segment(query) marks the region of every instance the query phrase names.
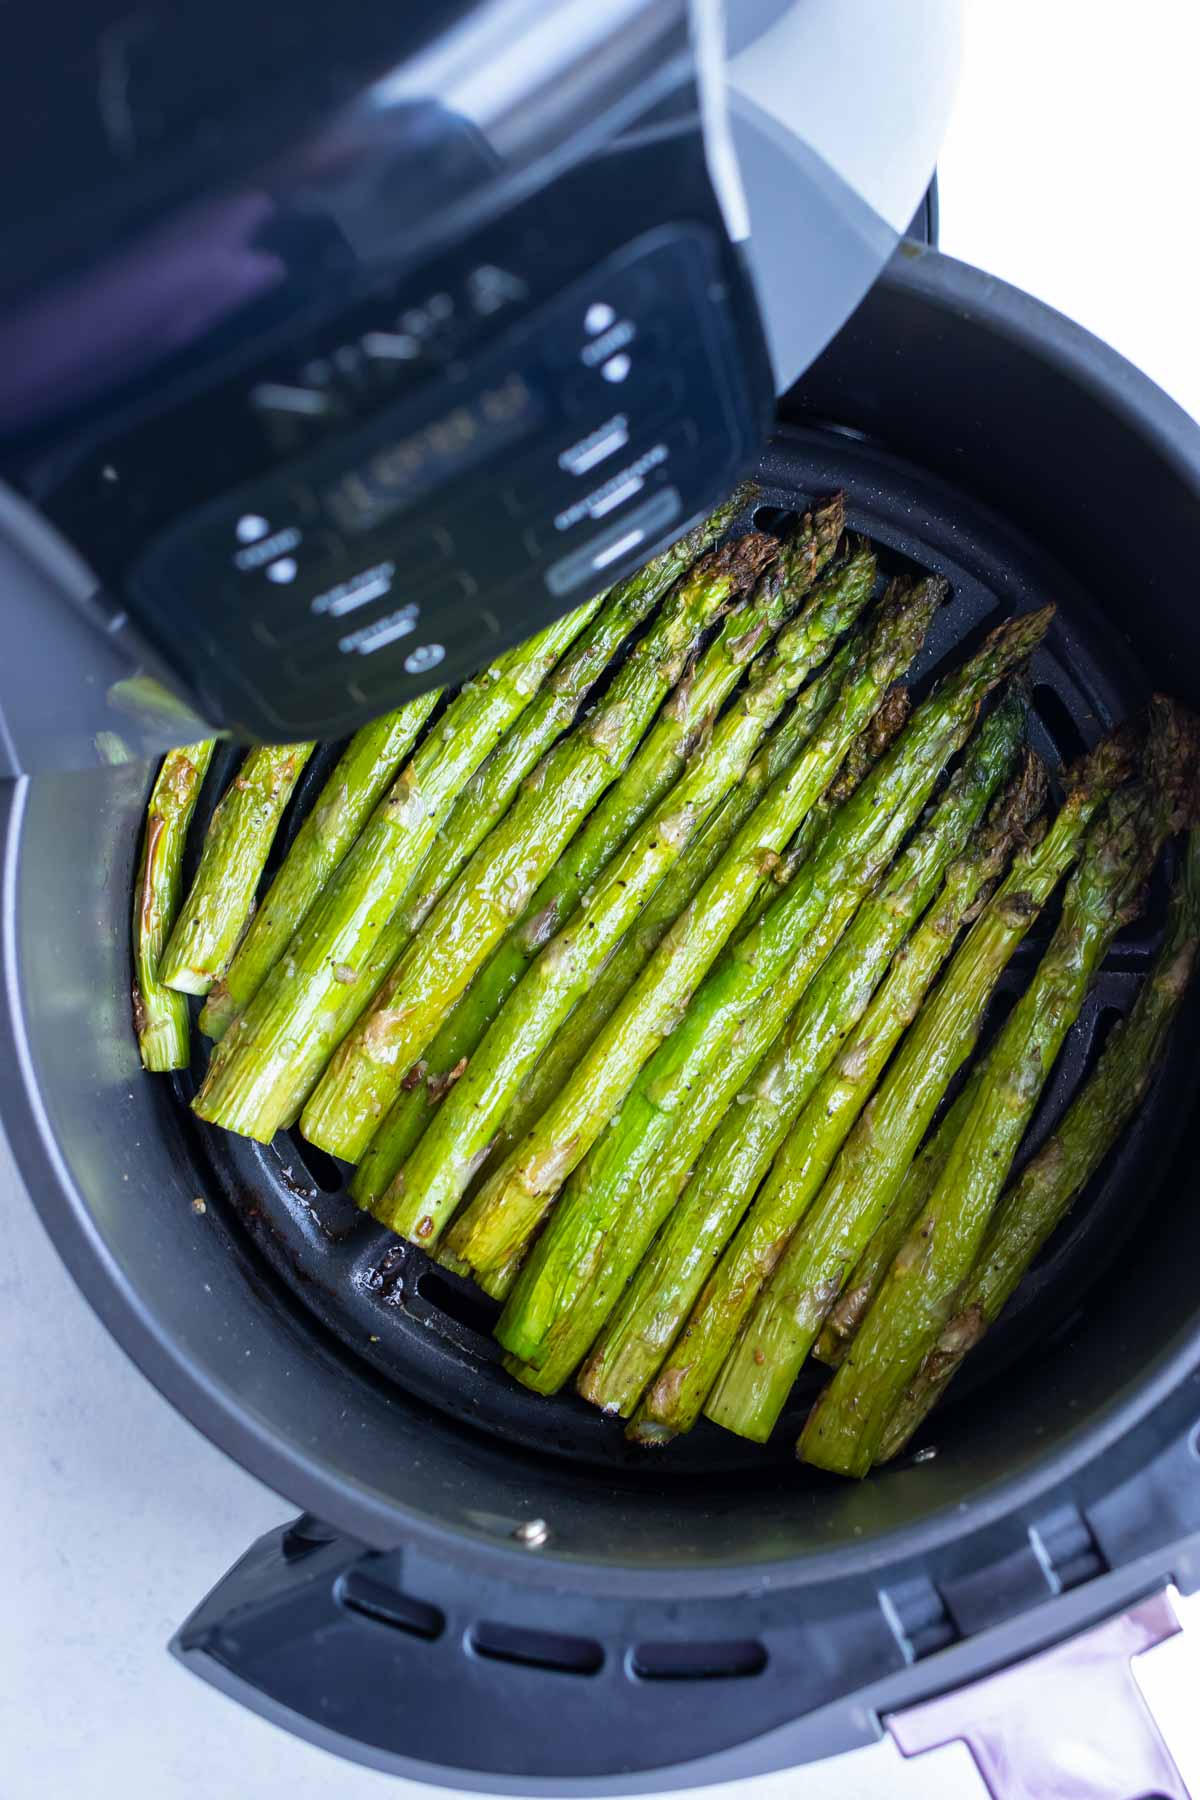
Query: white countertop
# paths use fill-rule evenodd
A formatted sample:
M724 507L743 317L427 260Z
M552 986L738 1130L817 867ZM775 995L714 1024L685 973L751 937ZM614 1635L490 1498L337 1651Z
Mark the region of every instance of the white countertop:
M296 1510L229 1462L168 1407L117 1350L70 1283L41 1229L0 1140L0 1209L8 1255L0 1276L0 1417L6 1423L0 1469L0 1561L6 1601L0 1653L0 1800L210 1800L376 1800L417 1787L342 1763L258 1720L183 1671L164 1651L169 1634L250 1542ZM1100 0L1087 7L970 0L968 54L959 104L941 164L943 247L1032 291L1107 338L1200 417L1200 343L1196 323L1195 178L1200 165L1194 71L1200 64L1200 10L1179 0L1147 0L1135 10ZM961 1745L906 1764L888 1743L842 1759L717 1792L859 1800L974 1800L984 1786ZM1200 1740L1185 1693L1197 1680L1196 1631L1143 1657L1144 1679L1174 1753L1200 1796Z

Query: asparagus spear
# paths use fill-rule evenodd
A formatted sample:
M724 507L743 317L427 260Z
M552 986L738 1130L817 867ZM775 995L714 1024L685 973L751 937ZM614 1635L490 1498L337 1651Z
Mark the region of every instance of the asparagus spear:
M769 868L770 879L763 883L730 941L732 946L741 944L794 878L799 868L820 846L838 809L848 800L906 726L911 714L911 699L906 687L900 684L887 693L861 733L853 740L837 773L815 803L785 851Z
M167 752L152 789L135 888L132 922L133 971L133 1017L143 1065L149 1071L165 1071L186 1066L188 1059L188 1011L184 995L163 986L159 978L159 960L179 903L182 858L189 822L215 746L211 739Z
M248 1004L395 774L441 696L438 689L363 727L352 739L300 829L224 975L213 984L199 1018L200 1029L213 1040L219 1039L237 1014Z
M315 746L307 743L261 747L250 751L213 814L194 881L176 919L159 966L159 980L183 993L205 995L230 961L252 911L258 882L281 818L299 776Z
M696 983L734 929L759 888L765 854L778 854L809 810L897 670L909 657L942 590L936 586L900 590L884 609L860 665L853 670L822 722L820 733L775 782L736 835L694 899L669 932L551 1108L475 1196L451 1247L478 1272L502 1267L525 1246L572 1168L582 1159L627 1092L643 1063L672 1027Z
M667 791L683 756L704 738L720 701L768 628L780 621L810 583L814 540L823 561L830 527L841 519L840 498L806 522L798 538L752 599L739 607L638 752L632 764L540 886L517 927L500 946L441 1027L413 1075L403 1081L390 1110L363 1153L352 1192L363 1206L378 1200L424 1131L435 1106L463 1072L510 992L561 919L569 918L590 880L607 866L654 801ZM786 662L796 678L825 652L829 638L867 602L875 565L869 548L857 547L819 586L789 635Z
M812 1355L834 1368L843 1360L849 1344L909 1231L940 1178L959 1130L976 1096L987 1069L987 1055L982 1054L960 1092L933 1133L915 1157L890 1208L878 1224L812 1349Z
M205 1081L192 1105L201 1118L263 1141L293 1121L331 1052L368 1000L356 976L419 867L436 834L439 816L526 706L576 631L571 615L499 658L448 707L437 731L426 736L385 795L250 1003L215 1047Z
M525 785L513 807L476 850L379 989L356 1031L345 1041L303 1112L302 1129L312 1143L354 1162L360 1156L407 1073L486 957L522 914L538 882L554 864L595 802L619 778L664 696L680 676L704 631L777 552L776 541L753 533L702 558L664 604L651 629L631 653L595 714L556 746Z
M695 1283L707 1278L686 1326L662 1364L628 1433L635 1441L655 1445L691 1429L745 1317L821 1183L895 1047L911 1023L964 925L981 911L1013 845L1023 837L1044 793L1044 774L1038 760L1026 752L1011 784L994 804L983 830L946 872L939 893L901 949L854 1029L839 1040L836 1053L807 1096L738 1232L714 1269L710 1258ZM720 1256L724 1236L711 1253Z
M489 1161L495 1166L545 1112L676 919L691 900L773 780L795 761L848 673L856 650L849 642L811 680L749 766L743 778L689 844L655 892L635 927L628 932L543 1056L507 1117ZM426 1097L427 1088L413 1090L419 1099L396 1142L396 1168L416 1143L434 1101ZM429 1067L435 1078L458 1063L457 1039L438 1039L429 1054ZM769 898L775 886L773 878L760 883L761 893ZM373 1142L358 1172L362 1176L375 1147Z
M908 698L905 689L895 689L886 696L862 733L854 740L838 774L820 797L783 857L764 859L770 865L760 880L758 892L730 942L737 944L794 873L804 852L801 846L810 836L810 825L822 833L838 803L848 798L862 777L908 720ZM524 1245L502 1268L474 1271L450 1250L439 1252L439 1259L458 1273L472 1273L487 1293L498 1299L506 1299L519 1273L526 1249ZM664 1166L664 1183L673 1191L682 1178L681 1171L694 1156L694 1146L689 1143L682 1146L682 1157L675 1145ZM464 1229L469 1228L469 1214L459 1215Z
M520 1084L605 959L705 817L740 778L770 724L811 667L815 643L867 600L874 580L874 558L864 547L849 560L844 575L834 577L824 598L784 629L772 650L757 661L747 686L660 804L607 866L596 889L530 966L440 1110L437 1118L374 1212L394 1230L421 1243L436 1241Z
M900 1452L953 1378L963 1359L992 1325L1042 1247L1067 1214L1140 1106L1162 1061L1171 1027L1200 959L1200 831L1193 829L1173 893L1163 945L1128 1017L1115 1028L1089 1081L1075 1098L1059 1126L1003 1198L990 1225L978 1261L954 1303L954 1313L924 1357L884 1430L878 1460L886 1460Z
M723 533L754 492L747 484L700 524L629 579L584 605L574 615L582 633L523 714L462 790L416 877L364 963L359 979L362 992L373 995L430 911L471 854L508 807L520 783L576 715L587 694L625 638L643 621L669 584Z
M1080 864L1068 888L1060 923L1035 975L996 1041L987 1077L954 1142L945 1170L894 1262L842 1365L812 1410L797 1448L805 1460L848 1475L864 1475L877 1455L886 1424L925 1353L950 1318L955 1293L971 1268L1007 1173L1061 1046L1116 931L1139 911L1146 878L1165 837L1178 826L1178 793L1145 782L1117 794L1090 832Z
M756 1190L782 1140L845 1039L867 1007L892 958L930 901L944 872L977 825L991 795L1014 756L1023 727L1023 711L1015 696L992 715L922 831L894 866L879 891L864 901L849 928L802 998L775 1047L757 1067L748 1088L724 1114L688 1180L686 1189L594 1346L577 1382L581 1393L598 1406L628 1416L671 1345L702 1284ZM983 842L964 861L971 865L958 910L973 902L976 889L1006 856L1014 825L1003 804L987 839L993 855L979 868Z
M891 858L946 761L968 736L983 696L1042 638L1050 610L1009 622L915 714L902 738L842 812L821 848L749 936L718 964L670 1037L647 1066L529 1259L496 1330L505 1347L536 1366L546 1383L556 1368L564 1379L589 1345L687 1171L688 1161L771 1039L848 922L865 890ZM685 1114L695 1095L703 1125L694 1129ZM613 1239L613 1219L621 1218L619 1254ZM649 1171L660 1156L671 1173Z
M751 1296L771 1276L703 1408L707 1416L744 1436L765 1442L792 1387L796 1374L865 1243L893 1200L951 1078L973 1050L994 985L1029 928L1078 853L1087 824L1128 769L1128 745L1122 734L1104 740L1073 774L1068 796L1045 838L1015 856L1012 869L956 954L944 977L906 1032L882 1082L843 1143L823 1188L820 1181L844 1132L844 1103L831 1113L828 1136L817 1109L831 1097L818 1093L781 1150L770 1177L731 1252L752 1281ZM843 1059L841 1074L851 1079L851 1110L856 1113L871 1089Z

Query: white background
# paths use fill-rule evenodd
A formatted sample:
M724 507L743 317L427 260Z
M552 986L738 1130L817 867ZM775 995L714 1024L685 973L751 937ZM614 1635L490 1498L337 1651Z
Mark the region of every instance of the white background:
M116 1350L74 1291L47 1244L0 1144L0 1209L7 1255L0 1267L0 1559L5 1609L0 1641L0 1800L198 1800L381 1800L407 1785L339 1763L255 1720L184 1673L162 1649L173 1628L253 1538L294 1511L229 1463L173 1414ZM974 0L959 103L941 162L943 247L1043 297L1109 340L1200 417L1196 209L1200 10L1189 0L1144 0L1137 6L1067 0ZM984 1790L965 1752L957 1747L908 1764L884 1744L853 1757L753 1784L757 1795L838 1796L838 1800L972 1800ZM1200 1796L1200 1740L1184 1697L1200 1681L1200 1654L1181 1638L1141 1659L1173 1749ZM749 1794L750 1784L712 1792Z

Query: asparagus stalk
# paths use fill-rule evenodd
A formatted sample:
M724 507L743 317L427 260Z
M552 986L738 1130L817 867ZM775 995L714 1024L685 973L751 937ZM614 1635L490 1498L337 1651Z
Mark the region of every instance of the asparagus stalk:
M801 865L820 847L835 813L854 793L908 723L912 709L908 689L901 684L888 692L861 733L854 739L837 773L814 805L782 856L769 867L770 879L762 882L759 890L730 941L732 946L740 945L792 881Z
M840 497L811 519L753 597L734 612L695 673L677 693L625 773L539 887L517 927L498 948L441 1027L413 1075L403 1081L390 1110L363 1153L352 1191L361 1205L378 1200L419 1139L435 1107L465 1069L510 992L561 919L567 919L598 870L602 879L620 846L655 801L667 792L685 754L704 740L718 706L767 630L780 621L809 586L814 540L823 562L831 528L841 517ZM803 615L789 632L785 657L790 683L823 654L839 623L849 621L868 599L875 562L868 548L858 547L819 585Z
M854 554L823 597L783 631L773 649L758 660L747 686L660 804L611 861L593 893L530 966L440 1110L437 1118L374 1212L394 1230L421 1243L436 1242L521 1083L610 952L702 822L741 777L770 724L811 667L815 643L867 600L874 580L874 557L864 548Z
M632 985L666 933L692 899L770 784L797 759L848 673L856 652L849 642L811 680L749 766L741 781L692 840L655 892L635 927L626 935L562 1027L549 1051L543 1056L507 1117L489 1161L495 1166L545 1112ZM452 1044L439 1042L429 1057L431 1071L451 1070L459 1060ZM426 1113L420 1126L409 1123L403 1152L397 1154L397 1168L419 1136ZM760 897L774 897L775 871L760 883Z
M506 1348L537 1366L543 1382L557 1369L564 1379L590 1343L687 1172L688 1163L772 1038L850 919L863 893L888 863L947 760L970 733L983 695L1033 649L1050 622L1048 611L1009 622L916 713L898 744L838 816L838 826L756 928L714 969L669 1039L648 1063L601 1143L572 1183L570 1195L529 1259L496 1331Z
M748 484L674 545L606 595L602 594L574 615L585 630L524 713L463 789L416 877L367 958L359 978L362 992L373 994L476 847L506 811L519 785L577 714L587 694L626 637L643 621L671 582L723 533L734 516L747 504L754 490Z
M159 966L159 980L183 993L205 995L229 963L253 909L256 889L283 812L315 744L306 743L261 747L250 751L214 812L195 879L177 917Z
M217 1041L238 1013L249 1003L399 768L440 697L438 689L363 727L352 739L305 820L226 971L211 988L199 1019L200 1030Z
M193 1104L200 1117L264 1142L293 1121L333 1050L369 998L356 977L435 839L439 817L529 702L577 630L571 615L499 658L448 707L438 729L423 739L334 873L254 997L214 1049L206 1078Z
M651 629L629 656L596 713L555 747L524 786L512 808L476 850L379 989L361 1023L342 1046L303 1112L302 1129L311 1142L352 1162L360 1156L404 1078L487 956L522 914L539 881L555 863L592 807L622 773L664 696L680 676L703 633L778 551L776 541L753 533L702 558L664 604Z
M132 924L133 975L132 996L134 1023L144 1068L158 1072L181 1068L188 1063L188 1005L182 993L164 986L159 978L159 961L179 903L183 849L194 806L213 753L213 739L170 750L161 764L151 794L134 893Z
M812 1349L813 1356L832 1367L838 1366L909 1231L940 1178L959 1130L973 1103L986 1072L988 1057L982 1053L960 1092L933 1133L915 1157L890 1208L879 1223Z
M641 978L551 1110L476 1199L485 1203L494 1185L500 1209L482 1221L512 1254L512 1221L525 1222L521 1242L565 1177L582 1164L512 1294L496 1335L516 1356L542 1364L548 1360L555 1322L572 1318L580 1292L602 1273L598 1251L610 1249L611 1216L650 1159L639 1154L646 1118L655 1116L664 1039L688 1028L699 983L754 901L765 864L776 859L807 814L896 674L910 662L945 591L943 583L896 583L876 625L863 665L850 676L812 745L752 816L689 908L668 934ZM556 1368L578 1333L573 1324L557 1338ZM741 945L737 961L750 965Z
M1046 1241L1061 1223L1135 1114L1151 1086L1164 1055L1171 1027L1200 960L1200 831L1193 829L1173 893L1162 947L1127 1019L1113 1031L1093 1074L1072 1103L1057 1130L1033 1158L999 1204L975 1266L954 1303L955 1312L921 1362L884 1431L877 1461L899 1454L949 1384L964 1358L993 1324Z
M1015 756L1023 725L1022 705L1014 697L992 715L922 831L894 866L880 889L863 903L849 928L802 998L775 1047L757 1067L748 1088L725 1113L703 1151L679 1201L594 1346L577 1382L581 1393L595 1404L628 1417L673 1341L705 1279L754 1194L782 1140L845 1039L861 1017L893 957L926 907L947 867L975 829L993 791ZM991 833L993 855L980 870L982 844L965 860L973 869L963 880L963 904L973 904L976 889L1006 855L1014 825L1003 804Z
M729 1254L757 1302L703 1409L708 1417L743 1436L766 1441L805 1357L857 1258L892 1202L952 1076L974 1049L990 996L1012 955L1078 853L1087 824L1128 769L1128 747L1122 735L1104 740L1074 774L1067 799L1046 836L1017 855L1009 874L960 947L938 988L920 1008L873 1096L849 1052L839 1071L851 1084L825 1125L818 1110L833 1098L819 1091L780 1152L770 1177ZM869 1095L869 1103L846 1136L846 1101L853 1116Z
M903 945L853 1031L841 1039L821 1078L814 1084L732 1242L714 1270L711 1257L702 1273L708 1275L686 1326L662 1364L628 1433L638 1443L661 1444L694 1424L759 1289L782 1254L794 1228L812 1200L895 1047L917 1013L964 924L974 918L985 903L1015 841L1020 841L1045 792L1044 774L1038 761L1027 752L1011 784L995 803L983 830L946 872L939 893ZM712 1251L720 1256L723 1240Z
M936 587L899 591L881 615L860 665L854 668L822 722L821 731L774 784L738 832L692 902L664 938L632 990L621 1003L548 1112L472 1199L452 1247L477 1273L501 1268L527 1244L572 1168L583 1158L633 1083L641 1067L678 1018L696 984L753 900L764 872L764 856L778 855L832 775L853 737L873 711L894 673L910 656L941 590Z
M848 1475L865 1475L879 1451L883 1430L925 1353L949 1321L956 1292L972 1266L1007 1174L1054 1062L1116 931L1139 911L1147 875L1163 841L1178 824L1178 794L1140 782L1116 795L1090 832L1080 864L1068 888L1059 925L1031 983L996 1040L986 1079L958 1134L941 1177L894 1262L845 1359L810 1414L797 1448L803 1459Z

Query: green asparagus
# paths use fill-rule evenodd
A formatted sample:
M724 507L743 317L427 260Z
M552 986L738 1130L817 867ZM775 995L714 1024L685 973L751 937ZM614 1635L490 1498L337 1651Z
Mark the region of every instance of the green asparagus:
M368 1000L356 976L425 857L436 833L440 815L527 705L576 631L570 615L498 659L448 707L437 730L424 738L372 815L250 1003L215 1046L205 1081L193 1104L200 1117L264 1142L293 1121L333 1050Z
M1147 876L1162 843L1179 822L1178 794L1145 782L1118 793L1092 828L1078 868L1068 888L1060 922L1030 984L1002 1030L990 1059L988 1076L958 1134L941 1177L895 1260L845 1359L810 1414L797 1448L804 1460L849 1475L865 1475L877 1455L885 1426L927 1349L949 1321L955 1293L972 1266L1002 1186L1054 1062L1116 931L1139 911Z
M394 1230L423 1244L437 1239L520 1084L605 959L702 822L740 778L768 727L812 666L814 631L810 608L782 632L773 649L758 660L747 685L654 812L629 839L570 922L545 947L523 977L416 1150L374 1212ZM844 587L858 587L864 603L874 581L874 558L864 549L850 560ZM831 594L819 608L831 623L846 612L848 601L835 606Z
M877 1226L814 1345L811 1355L834 1368L843 1360L851 1340L875 1296L905 1238L941 1176L959 1130L977 1094L987 1069L988 1053L981 1053L962 1089L911 1164L893 1202Z
M470 1202L452 1248L478 1272L503 1267L528 1241L573 1167L582 1159L635 1080L640 1069L677 1020L696 983L740 921L764 877L764 856L778 855L802 821L899 668L907 662L942 591L936 584L900 590L884 609L865 652L822 721L821 731L776 782L736 835L694 899L662 941L643 972L548 1111Z
M735 610L695 671L673 698L626 771L539 886L520 921L482 969L422 1056L415 1077L404 1080L391 1108L365 1150L352 1192L364 1206L379 1199L425 1128L436 1105L463 1072L517 982L562 921L570 919L592 880L603 881L626 839L658 801L664 804L685 757L705 741L718 707L765 634L787 616L811 583L813 542L823 563L830 530L841 518L840 498L811 518L754 595ZM786 664L789 687L827 651L829 640L866 605L874 572L874 558L867 547L856 548L821 582L801 616L787 632L786 653L766 652L755 670Z
M151 794L134 893L132 924L133 972L133 1016L143 1067L158 1072L185 1067L188 1061L188 1009L184 995L163 985L159 978L159 961L179 903L183 851L194 806L213 753L212 739L168 751L158 772Z
M893 867L880 889L862 903L849 929L808 988L779 1039L708 1140L677 1204L592 1350L576 1384L584 1397L605 1409L628 1417L671 1345L702 1284L754 1194L784 1136L869 1003L892 958L928 904L949 863L962 850L1016 752L1024 723L1023 709L1015 696L993 714L922 831ZM1005 855L1013 827L1007 811L995 831L998 853ZM966 881L959 910L970 904L985 875L981 868Z
M833 811L850 796L861 779L903 727L908 718L908 696L904 689L894 689L885 696L873 717L852 744L837 775L821 795L782 857L764 857L765 872L760 880L759 890L729 942L736 946L793 875L804 852L800 848L814 823L823 832ZM503 1268L476 1272L476 1279L491 1296L506 1298L516 1279L525 1255L524 1246ZM683 1170L694 1157L695 1145L689 1141L673 1139L670 1153L660 1167L661 1182L672 1193L683 1179ZM618 1260L632 1254L619 1236L614 1239ZM814 942L825 942L820 933ZM552 1371L547 1380L557 1380ZM634 1229L642 1227L633 1219ZM709 1128L703 1120L705 1136Z
M660 884L634 928L624 938L541 1059L504 1123L489 1162L496 1167L551 1103L674 922L694 896L772 781L798 757L846 676L856 649L849 642L808 684L752 762L739 785L716 810ZM433 1103L425 1098L405 1126L405 1135L397 1145L397 1167L416 1142ZM454 1067L458 1059L439 1039L440 1059L431 1048L430 1065L435 1072ZM761 892L769 895L773 883L764 881Z
M911 1023L965 923L972 921L986 902L1014 844L1024 839L1045 792L1044 773L1037 759L1026 753L1011 784L994 804L983 830L946 872L939 893L901 947L877 992L808 1095L728 1250L709 1275L686 1326L661 1367L628 1434L636 1441L657 1445L692 1427L744 1319L816 1192L898 1041Z
M483 841L403 953L354 1032L344 1042L304 1110L300 1127L311 1142L352 1162L361 1155L400 1085L482 963L523 913L539 881L555 863L596 801L618 780L663 699L682 674L703 633L778 552L776 541L753 533L703 557L666 600L649 631L631 653L596 712L550 751L508 812Z
M353 737L301 827L228 968L210 990L199 1020L200 1030L213 1040L221 1038L234 1017L249 1003L400 766L441 696L436 690L365 726Z
M852 916L865 889L887 865L947 760L970 734L982 697L1039 643L1052 615L1049 609L1007 623L917 711L898 743L841 813L821 848L751 933L718 964L667 1041L649 1062L597 1149L575 1178L554 1222L535 1247L496 1330L504 1347L537 1367L542 1385L556 1369L564 1379L587 1348L687 1173L688 1163L776 1032Z
M765 1442L818 1331L873 1230L892 1202L952 1076L973 1051L991 994L1021 940L1078 854L1086 826L1128 769L1129 745L1121 734L1104 740L1073 774L1067 799L1043 839L1023 850L898 1046L882 1082L851 1129L819 1194L816 1189L831 1152L816 1109L825 1097L818 1093L777 1158L775 1167L742 1232L741 1243L764 1257L753 1279L753 1292L771 1276L703 1408L707 1416L742 1435ZM836 1145L844 1131L838 1111L830 1121ZM864 1081L852 1090L863 1096L871 1092Z
M886 1426L877 1461L898 1455L949 1384L965 1356L993 1324L1044 1243L1059 1226L1145 1098L1164 1055L1171 1027L1200 959L1200 831L1193 829L1172 897L1163 945L1127 1019L1115 1028L1090 1079L1075 1098L1055 1133L1032 1159L997 1207L976 1265L954 1303L954 1314L922 1361Z
M230 962L253 909L257 886L284 810L315 744L305 743L252 749L213 813L196 876L177 917L159 966L159 980L183 993L205 995Z

